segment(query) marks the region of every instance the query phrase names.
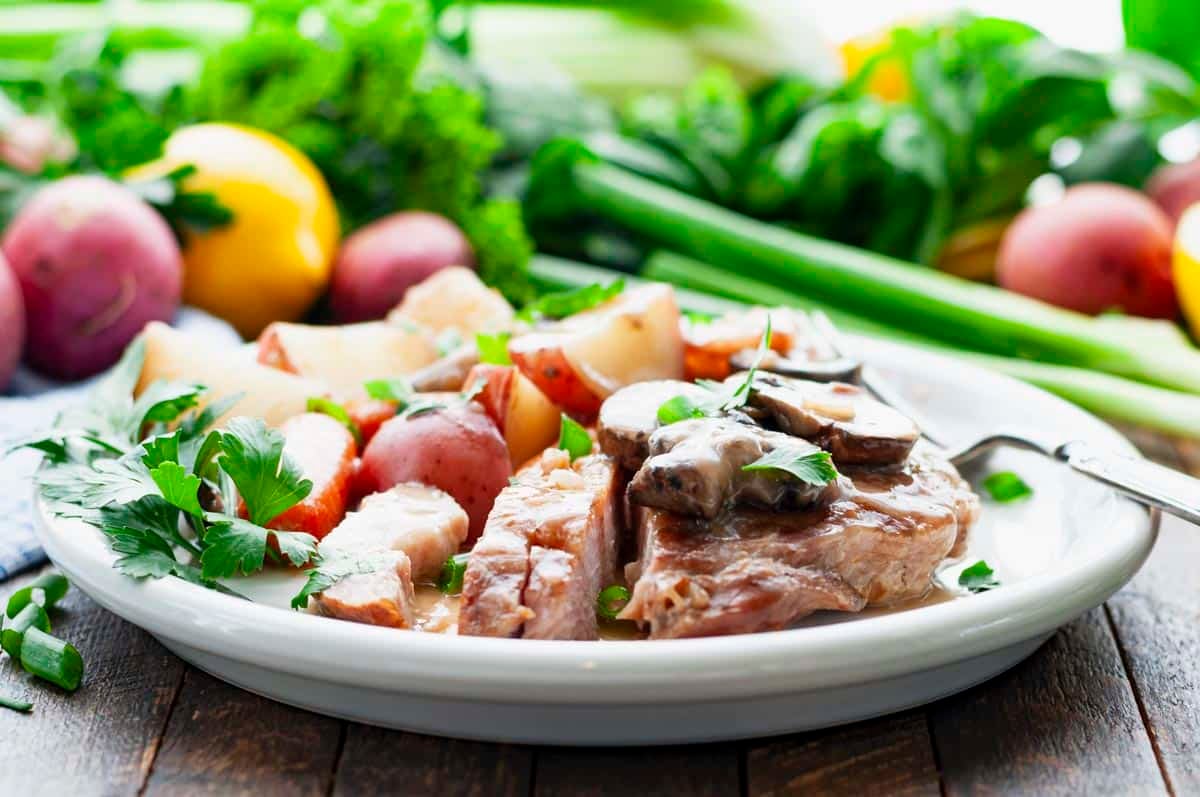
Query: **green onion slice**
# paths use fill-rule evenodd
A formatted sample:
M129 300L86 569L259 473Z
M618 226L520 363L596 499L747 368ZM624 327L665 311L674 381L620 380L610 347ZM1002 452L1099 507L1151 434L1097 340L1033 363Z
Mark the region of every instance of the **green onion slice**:
M27 586L17 591L10 596L6 609L6 613L9 618L15 618L19 612L32 602L38 602L45 608L51 608L64 598L69 588L69 581L59 573L48 572L42 574Z
M77 649L71 644L43 632L37 628L31 628L26 631L20 654L21 665L29 673L69 691L76 691L82 680L84 667L82 659Z
M444 562L437 586L443 593L452 595L461 593L465 574L470 555L468 552L451 556Z
M1014 472L1008 471L1002 471L991 474L984 480L983 485L994 501L1001 503L1008 503L1024 499L1032 496L1033 492L1032 488Z
M8 621L0 635L0 649L7 653L16 661L20 660L23 640L29 629L35 628L47 633L52 629L46 612L38 603L29 603L18 613L16 617Z
M599 617L606 620L615 620L631 599L631 591L623 585L611 585L601 590L597 597L596 610Z
M591 454L593 447L593 441L585 428L564 413L561 417L560 437L556 445L557 448L567 451L572 462L581 457Z

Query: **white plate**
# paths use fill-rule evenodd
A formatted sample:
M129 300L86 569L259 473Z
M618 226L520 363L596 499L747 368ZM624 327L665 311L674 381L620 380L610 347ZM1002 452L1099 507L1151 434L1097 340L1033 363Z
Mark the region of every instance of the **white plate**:
M1004 584L997 590L902 611L861 616L824 615L796 629L745 636L687 640L599 642L531 641L447 636L370 627L283 610L297 578L277 575L238 584L255 602L243 601L172 579L136 583L111 568L114 557L93 528L41 515L39 533L52 560L96 602L153 634L181 657L227 681L284 702L345 718L425 733L490 740L553 744L633 744L695 742L775 734L850 722L931 701L990 678L1026 657L1060 626L1099 604L1131 578L1149 553L1157 532L1158 516L1035 455L1006 450L986 467L1017 470L1036 490L1033 500L1005 507L987 502L964 561L944 574L951 583L963 564L985 557ZM897 345L869 342L867 353L940 428L962 435L1003 425L1019 424L1135 453L1112 428L1057 398L1005 377Z

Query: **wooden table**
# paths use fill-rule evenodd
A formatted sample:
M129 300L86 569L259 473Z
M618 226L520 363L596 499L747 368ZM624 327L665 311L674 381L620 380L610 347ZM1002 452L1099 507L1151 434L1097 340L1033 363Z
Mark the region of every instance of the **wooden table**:
M0 665L0 688L37 701L31 716L0 711L0 795L246 795L475 794L479 795L820 794L1189 794L1200 790L1200 529L1167 519L1151 559L1134 581L1107 603L1063 629L1027 661L989 683L924 708L836 729L764 740L683 748L591 749L532 748L445 740L342 722L271 702L229 686L181 662L148 636L72 591L57 629L83 651L89 669L85 686L73 696L25 683L10 661ZM1148 456L1200 475L1200 445L1130 432ZM0 586L5 595L25 579Z

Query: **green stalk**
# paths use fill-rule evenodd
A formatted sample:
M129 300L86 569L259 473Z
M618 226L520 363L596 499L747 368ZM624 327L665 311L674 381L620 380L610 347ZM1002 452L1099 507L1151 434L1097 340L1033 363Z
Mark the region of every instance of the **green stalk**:
M27 713L31 711L33 707L32 703L2 694L0 694L0 708L9 709L21 713Z
M654 253L643 272L645 279L674 283L682 309L717 314L744 309L747 303L769 306L786 306L807 311L823 311L844 331L901 342L948 356L962 359L1038 386L1094 413L1113 419L1176 435L1200 438L1200 399L1188 394L1156 387L1082 369L951 349L942 343L872 321L756 280L733 277L710 265L669 252ZM539 286L549 290L561 290L594 283L606 284L620 275L633 284L639 281L609 270L538 256L531 262L531 272Z
M76 691L82 680L84 668L82 659L78 651L74 646L33 627L25 631L25 638L20 651L20 662L23 669L39 678L50 682L68 691Z
M566 168L577 204L667 245L721 266L730 282L752 274L801 295L954 345L1005 355L1028 357L1105 372L1193 392L1200 392L1200 353L1190 346L1144 346L1085 316L1063 310L989 286L974 283L858 249L804 235L752 219L661 186L613 166L581 156L579 149L545 152L544 169ZM542 202L564 186L555 180L561 173L548 177Z

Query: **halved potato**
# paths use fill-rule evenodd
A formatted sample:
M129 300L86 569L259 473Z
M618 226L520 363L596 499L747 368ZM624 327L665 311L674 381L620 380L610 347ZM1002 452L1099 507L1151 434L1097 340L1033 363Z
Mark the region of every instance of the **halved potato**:
M478 380L483 380L483 387L476 398L496 423L506 441L513 467L525 462L555 442L560 430L560 410L532 382L513 366L483 364L475 366L470 373L465 384L472 385Z
M135 392L139 394L151 383L158 380L181 380L203 384L208 389L204 400L209 401L241 392L245 394L227 416L242 415L263 418L269 425L278 426L289 418L305 412L309 397L328 395L329 387L321 381L304 378L256 363L251 352L244 349L232 349L213 346L204 338L179 331L159 322L149 323L143 332L146 348L145 363Z
M362 385L367 380L406 375L435 361L439 354L431 336L417 327L402 327L379 321L341 326L315 326L287 323L274 323L267 327L259 338L258 362L305 377L322 380L339 397L365 396Z
M473 341L475 333L507 330L513 326L515 314L511 306L499 292L485 285L472 270L457 265L440 270L422 282L409 288L400 304L389 313L387 322L402 326L411 325L422 326L439 333L453 328L467 341Z

